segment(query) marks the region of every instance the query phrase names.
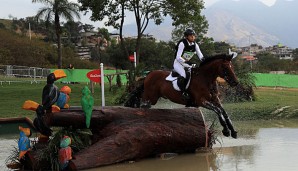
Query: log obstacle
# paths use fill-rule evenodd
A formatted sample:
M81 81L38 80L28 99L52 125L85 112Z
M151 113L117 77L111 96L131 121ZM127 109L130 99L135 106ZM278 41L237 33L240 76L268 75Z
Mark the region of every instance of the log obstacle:
M134 160L157 155L161 153L178 153L195 152L196 149L202 147L211 147L211 137L212 135L207 127L202 114L198 108L164 109L147 109L119 107L106 107L103 109L95 109L93 110L90 128L93 134L93 142L91 146L76 153L73 157L69 164L69 170L79 170L103 166L125 161L130 160ZM71 126L78 129L85 128L85 118L82 109L70 109L55 113L49 113L45 121L48 126L57 127L67 127Z

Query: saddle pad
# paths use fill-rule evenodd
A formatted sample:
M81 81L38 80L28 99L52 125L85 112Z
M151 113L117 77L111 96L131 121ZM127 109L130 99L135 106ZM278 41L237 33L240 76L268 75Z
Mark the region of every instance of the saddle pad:
M171 81L174 89L178 91L181 91L177 83L177 81L178 77L172 77L172 72L170 72L169 76L166 77L167 82L168 81ZM186 90L188 88L190 83L191 77L191 75L186 86Z

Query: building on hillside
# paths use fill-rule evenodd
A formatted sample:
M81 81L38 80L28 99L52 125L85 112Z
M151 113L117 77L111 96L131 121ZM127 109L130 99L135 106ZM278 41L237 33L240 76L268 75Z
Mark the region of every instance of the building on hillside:
M290 48L286 46L284 46L280 44L276 45L275 45L271 47L271 46L266 48L265 50L270 53L277 56L279 59L292 60L293 60L293 49Z
M265 50L264 49L262 46L256 44L252 44L249 46L241 47L237 48L238 52L239 52L243 55L256 56L256 54L261 52Z
M77 46L76 48L77 54L78 54L80 59L84 60L88 60L91 59L91 55L90 48L86 46Z
M280 44L263 48L262 46L255 44L251 44L250 46L242 47L238 47L237 49L238 53L243 55L244 56L257 56L255 55L261 52L267 52L277 56L280 59L293 60L293 49L290 48L286 46L284 46Z
M78 56L79 54L80 59L91 59L91 50L95 48L99 48L97 49L101 51L107 50L106 49L110 44L100 33L93 31L91 32L82 32L80 36L80 39L76 46L77 52ZM110 36L111 40L115 40L116 44L120 43L120 38L119 34L116 34L110 33Z

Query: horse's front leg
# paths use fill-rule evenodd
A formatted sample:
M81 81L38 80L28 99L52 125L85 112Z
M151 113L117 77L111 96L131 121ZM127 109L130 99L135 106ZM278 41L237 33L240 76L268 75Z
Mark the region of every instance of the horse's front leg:
M237 138L237 131L235 131L234 127L231 120L230 119L228 115L220 103L219 106L220 110L221 109L223 117L224 116L226 123L228 127L231 131L231 135L233 138Z
M206 101L202 107L203 107L210 110L214 111L218 116L220 123L223 128L222 132L224 136L228 137L230 136L230 132L228 126L228 124L226 122L224 117L223 117L221 108L220 108L212 103L207 101Z

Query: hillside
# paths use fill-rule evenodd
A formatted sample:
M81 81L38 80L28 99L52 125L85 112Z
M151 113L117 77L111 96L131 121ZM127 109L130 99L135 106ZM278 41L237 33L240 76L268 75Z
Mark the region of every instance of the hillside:
M33 38L30 40L28 36L23 36L14 32L4 29L0 29L0 65L17 65L34 67L38 67L57 68L57 48L51 43L47 43L41 40ZM78 68L95 68L97 64L94 64L88 61L84 61L80 60L72 48L65 47L62 52L63 60L63 65L65 69L70 63L74 64Z

